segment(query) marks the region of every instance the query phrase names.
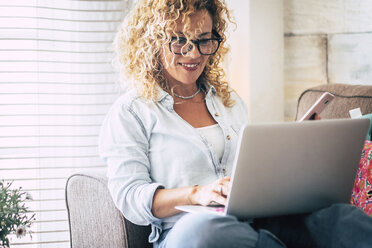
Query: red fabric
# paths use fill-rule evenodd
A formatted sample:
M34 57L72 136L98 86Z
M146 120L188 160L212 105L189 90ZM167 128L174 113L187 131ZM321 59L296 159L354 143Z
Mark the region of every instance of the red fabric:
M361 209L368 215L372 217L372 141L366 140L364 146L355 181L351 199L351 204Z

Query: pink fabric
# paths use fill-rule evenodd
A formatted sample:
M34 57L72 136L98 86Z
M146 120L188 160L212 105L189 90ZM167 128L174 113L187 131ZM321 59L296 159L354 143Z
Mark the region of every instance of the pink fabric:
M351 204L361 209L368 215L372 217L372 141L366 140L364 146L355 181L351 199Z

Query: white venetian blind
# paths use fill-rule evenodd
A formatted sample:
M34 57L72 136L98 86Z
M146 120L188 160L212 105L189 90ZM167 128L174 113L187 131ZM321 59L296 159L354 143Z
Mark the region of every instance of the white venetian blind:
M50 0L0 0L0 179L13 182L14 187L22 186L24 190L30 192L34 200L26 203L36 214L36 220L32 228L33 234L32 240L28 236L21 239L12 236L11 248L46 247L69 247L69 229L65 201L64 189L67 177L76 171L85 169L94 170L103 170L105 166L98 156L97 143L100 125L109 107L118 95L118 88L115 83L116 76L111 65L112 55L112 42L118 26L129 6L128 0L91 1Z

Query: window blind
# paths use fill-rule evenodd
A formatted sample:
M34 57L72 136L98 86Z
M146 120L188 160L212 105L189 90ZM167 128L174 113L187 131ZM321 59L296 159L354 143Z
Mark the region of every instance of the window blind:
M0 0L0 180L13 181L13 188L21 187L32 195L33 199L25 204L36 213L36 220L32 227L32 239L27 236L21 239L11 236L11 248L46 247L69 247L69 229L65 201L64 189L67 177L77 171L85 169L93 170L103 170L105 166L98 156L97 142L100 125L109 107L118 95L118 88L115 82L117 77L111 65L112 57L112 43L119 24L130 5L130 1L120 0L92 1L50 0Z

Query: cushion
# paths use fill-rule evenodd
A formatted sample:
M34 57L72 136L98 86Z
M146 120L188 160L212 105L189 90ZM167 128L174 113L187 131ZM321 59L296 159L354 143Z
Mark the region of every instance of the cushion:
M351 204L361 209L368 215L372 217L372 141L366 139L364 146L361 157L352 193Z

